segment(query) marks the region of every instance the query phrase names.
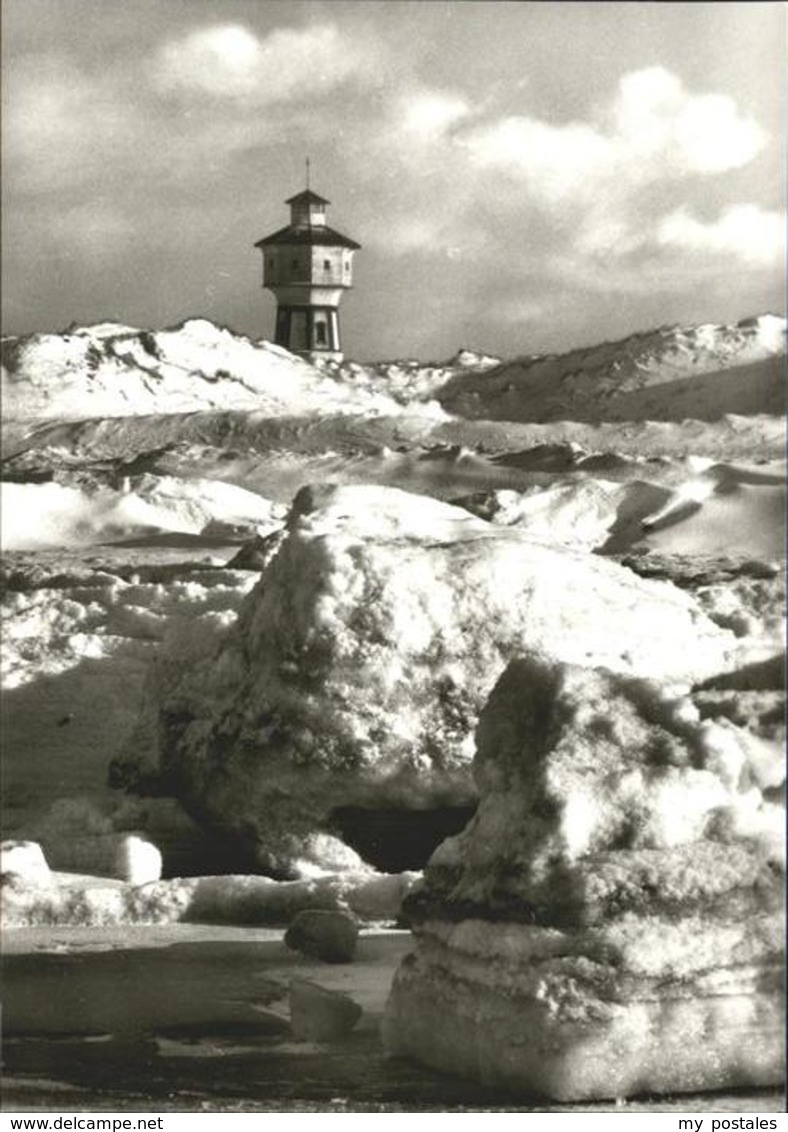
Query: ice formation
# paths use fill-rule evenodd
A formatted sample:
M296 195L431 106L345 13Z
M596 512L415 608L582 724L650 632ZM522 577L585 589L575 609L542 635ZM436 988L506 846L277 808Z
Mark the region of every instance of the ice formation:
M331 826L332 810L346 806L414 809L467 804L475 798L469 772L473 731L479 710L508 659L531 647L552 658L687 684L730 667L735 637L709 622L688 595L667 584L649 582L605 559L539 545L517 530L487 523L458 508L393 489L360 486L303 491L295 501L284 542L241 607L236 625L207 639L189 635L188 650L166 649L150 683L147 714L128 745L128 757L118 771L132 786L140 767L177 795L198 819L253 840L265 867L287 871L304 856L304 839Z
M650 682L545 660L533 654L513 661L495 687L479 724L474 772L480 793L479 811L464 832L439 846L426 871L426 884L406 902L419 945L399 968L387 1009L383 1035L389 1049L442 1069L565 1101L767 1085L783 1078L783 1033L784 767L780 743L753 745L749 735L727 721L701 720L693 703Z

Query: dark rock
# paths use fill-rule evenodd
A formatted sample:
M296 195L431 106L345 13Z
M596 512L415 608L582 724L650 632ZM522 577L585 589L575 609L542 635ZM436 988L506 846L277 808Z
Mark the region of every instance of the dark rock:
M345 912L328 910L309 909L299 913L293 920L284 937L285 945L308 956L332 963L347 963L352 961L355 953L358 934L358 929L355 919Z

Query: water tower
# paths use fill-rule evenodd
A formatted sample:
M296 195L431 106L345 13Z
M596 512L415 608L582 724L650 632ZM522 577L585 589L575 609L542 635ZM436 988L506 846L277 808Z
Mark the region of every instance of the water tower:
M263 255L263 286L273 292L277 301L275 343L296 354L342 360L339 320L339 305L343 292L352 286L352 257L359 244L326 224L326 207L330 202L308 188L285 201L291 208L290 224L256 242Z

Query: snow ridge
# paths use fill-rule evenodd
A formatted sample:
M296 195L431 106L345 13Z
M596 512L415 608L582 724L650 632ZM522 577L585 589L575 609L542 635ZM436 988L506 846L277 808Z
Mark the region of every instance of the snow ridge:
M6 419L17 420L184 413L205 410L255 410L271 417L327 414L400 415L404 410L444 420L446 411L463 418L519 421L718 420L724 415L782 414L786 319L768 313L730 325L670 326L562 354L524 355L509 362L463 349L446 362L386 361L371 363L318 361L313 364L265 341L256 342L198 317L169 330L147 331L112 322L72 328L60 334L38 334L4 340L3 388Z
M440 401L448 411L469 418L543 421L565 419L588 421L718 419L725 414L784 413L783 383L786 319L769 314L742 320L734 325L669 326L563 354L521 357L487 370L483 375L461 374L442 391Z
M396 402L379 391L345 387L336 377L268 342L255 342L203 319L192 319L173 329L152 332L110 323L71 328L62 334L37 334L3 341L3 388L6 419L71 419L232 409L262 411L274 416L353 412L374 416L401 412Z

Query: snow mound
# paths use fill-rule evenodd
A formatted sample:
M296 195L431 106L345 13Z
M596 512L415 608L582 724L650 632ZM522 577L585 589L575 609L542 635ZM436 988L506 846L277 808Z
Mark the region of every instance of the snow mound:
M192 319L173 329L154 332L107 324L71 329L61 334L40 334L3 340L3 395L7 419L74 419L160 413L180 413L208 409L253 409L273 415L296 415L308 413L365 413L373 416L400 411L397 402L383 392L348 386L279 347L263 342L257 343L203 319Z
M784 373L786 319L766 314L737 324L664 328L564 354L514 359L479 375L460 374L440 391L439 400L448 411L471 418L542 421L718 420L726 414L746 415L785 412Z
M691 458L663 469L662 479L655 482L637 479L621 482L577 475L555 479L548 485L537 485L524 492L505 490L480 493L454 501L480 517L505 525L516 525L534 538L552 544L615 553L637 546L674 554L728 555L742 553L769 560L784 554L786 495L784 465L768 469ZM578 470L593 464L592 458L583 458L574 465Z
M243 488L217 480L190 479L144 475L126 478L120 491L101 486L93 491L52 482L40 484L4 483L0 485L2 505L2 546L6 551L48 547L85 545L133 538L163 532L215 535L224 534L231 537L271 534L281 524L287 509Z
M421 877L415 873L375 874L366 870L286 883L255 875L228 875L170 879L138 885L80 875L54 874L50 886L12 885L3 889L3 923L8 927L54 925L95 926L189 922L193 923L285 926L300 912L307 909L348 910L363 923L391 923L399 918L402 902Z
M403 405L432 402L450 381L461 374L480 374L500 364L501 359L462 348L449 361L434 363L424 363L414 359L366 363L322 361L316 363L321 370L332 375L348 387L372 391L391 397Z
M642 482L624 484L591 478L578 481L559 482L546 487L536 486L524 492L505 490L479 494L455 500L457 504L492 522L508 526L515 526L534 539L551 545L590 550L602 548L609 542L612 530L625 524L633 533L632 541L643 534L643 521L670 497L670 489Z
M706 619L690 597L666 584L647 583L613 561L539 545L518 530L487 523L462 510L392 488L358 487L304 489L295 501L285 540L241 608L237 624L211 641L191 638L188 659L176 649L165 652L149 686L149 704L118 773L133 787L138 765L151 778L141 753L153 752L160 770L187 809L202 820L255 837L263 868L288 871L304 838L330 825L333 808L351 806L417 809L467 805L473 796L469 767L476 716L505 662L528 646L559 658L688 683L729 667L735 638Z
M0 884L5 885L10 884L18 888L25 887L39 888L50 886L52 877L50 869L40 845L30 840L21 841L5 840L0 845Z
M134 728L139 713L146 675L162 640L172 635L178 638L178 654L185 659L191 639L197 639L201 651L218 630L235 620L235 612L256 578L248 573L196 564L152 569L140 576L129 566L126 579L89 565L69 575L58 560L48 572L38 565L10 571L3 600L2 697L3 741L3 827L7 836L28 837L43 822L47 826L49 809L63 798L80 796L100 804L108 800L108 766ZM183 859L184 852L202 852L196 833L180 832L165 818L168 855ZM82 813L73 836L62 837L55 830L54 843L61 848L88 830ZM88 871L94 851L86 844Z

